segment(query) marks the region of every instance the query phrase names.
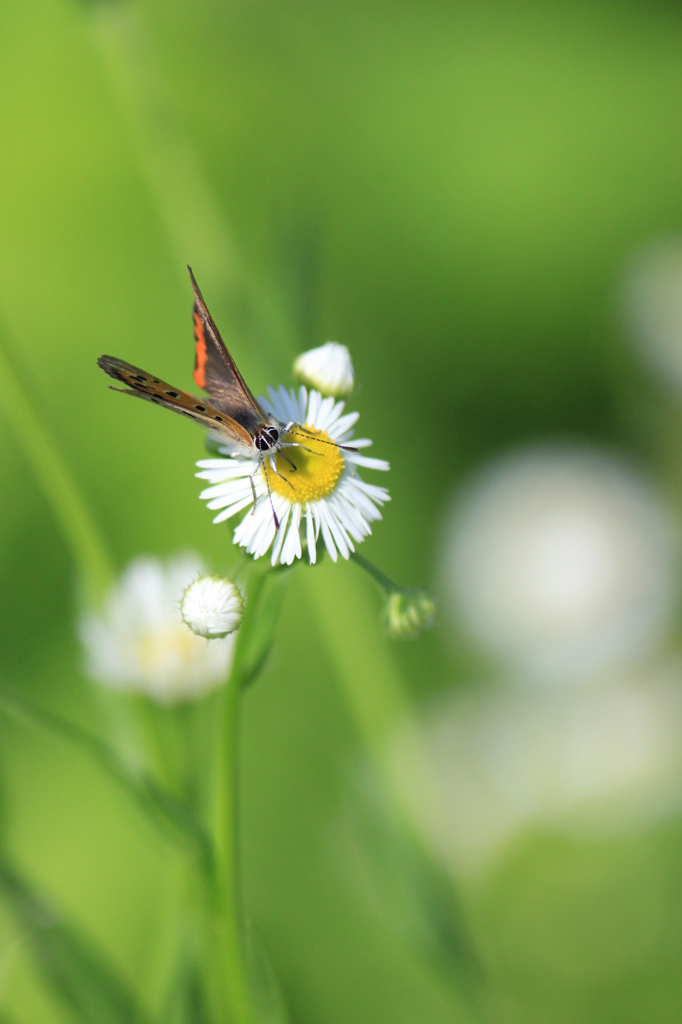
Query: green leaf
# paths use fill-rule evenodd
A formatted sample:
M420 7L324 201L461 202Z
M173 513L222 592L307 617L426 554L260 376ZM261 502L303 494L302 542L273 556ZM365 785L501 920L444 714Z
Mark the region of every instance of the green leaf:
M6 687L0 687L0 712L16 719L47 730L74 744L83 751L139 805L145 814L167 833L192 845L198 852L205 863L210 864L212 856L210 839L205 831L185 805L145 773L124 761L113 748L97 736L51 712L38 708L20 694Z
M23 930L38 971L62 1002L73 1014L75 1019L86 1024L149 1024L150 1019L142 1010L133 994L119 975L93 943L74 926L66 922L44 898L38 895L10 864L4 855L0 853L0 892Z

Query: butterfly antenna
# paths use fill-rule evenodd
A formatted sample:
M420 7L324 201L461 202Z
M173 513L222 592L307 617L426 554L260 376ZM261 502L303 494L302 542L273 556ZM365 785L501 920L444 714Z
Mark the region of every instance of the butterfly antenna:
M270 503L276 530L280 529L280 523L275 510L271 492L264 459L262 452L259 452L259 456L264 475L268 496Z
M302 436L317 443L326 443L344 451L354 452L358 452L359 449L348 446L338 444L337 442L321 439L310 435L301 431L294 430L287 427L285 432L298 436Z

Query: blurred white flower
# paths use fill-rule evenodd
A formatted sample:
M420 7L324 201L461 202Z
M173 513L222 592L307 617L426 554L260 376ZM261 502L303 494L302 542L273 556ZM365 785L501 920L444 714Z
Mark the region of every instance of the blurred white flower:
M143 693L163 704L197 698L226 681L233 654L234 635L210 642L194 634L182 620L179 604L188 585L204 571L201 560L193 554L183 554L165 561L150 557L138 558L129 565L109 594L102 611L84 614L79 624L79 632L85 648L87 674L97 681L121 690Z
M533 825L580 836L618 836L648 827L679 809L682 802L682 665L672 664L645 674L556 690L534 687L460 692L432 704L426 715L425 732L440 800L436 814L413 781L414 775L398 729L391 746L393 764L425 835L452 868L471 871L485 870L519 831Z
M592 450L546 448L520 452L493 465L477 478L449 514L443 544L444 581L457 622L466 626L476 641L496 656L528 674L569 677L624 662L651 649L670 623L675 598L676 534L663 501L648 482L618 460Z
M682 237L668 237L650 245L634 257L626 271L621 291L621 306L626 328L645 359L665 384L682 391Z
M384 618L387 631L391 639L415 639L432 626L436 611L436 605L434 597L428 590L421 588L394 590L387 595L384 613Z
M293 369L297 379L308 387L317 389L324 395L342 397L351 393L354 386L354 372L350 355L346 346L331 341L319 347L306 351L296 358Z
M193 581L184 591L180 607L183 621L195 634L206 639L222 638L238 629L243 616L243 599L237 587L229 580L214 576L201 576Z

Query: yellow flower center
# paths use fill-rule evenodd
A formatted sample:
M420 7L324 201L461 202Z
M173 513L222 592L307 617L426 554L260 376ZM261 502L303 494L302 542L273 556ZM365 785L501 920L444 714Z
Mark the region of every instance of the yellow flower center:
M301 444L311 451L300 448L285 448L284 453L296 467L295 471L279 451L276 455L276 474L272 470L269 457L265 461L267 477L271 490L294 502L302 504L308 501L314 501L324 497L333 490L344 468L344 460L340 449L332 443L323 443L330 440L326 432L307 426L294 434L286 434L284 440Z
M167 664L168 660L176 658L183 666L190 667L197 656L197 638L183 622L178 624L149 630L139 637L137 645L137 652L140 668L144 674L153 673L161 666Z

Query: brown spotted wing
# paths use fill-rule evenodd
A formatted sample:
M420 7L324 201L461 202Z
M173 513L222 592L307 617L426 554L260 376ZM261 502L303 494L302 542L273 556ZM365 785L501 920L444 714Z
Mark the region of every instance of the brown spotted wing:
M255 441L272 422L264 413L250 391L220 336L191 271L188 266L194 295L195 368L194 381L209 394L210 401L196 397L125 361L109 356L99 357L98 364L107 374L128 387L113 389L151 402L187 416L214 432L245 455L253 455Z

